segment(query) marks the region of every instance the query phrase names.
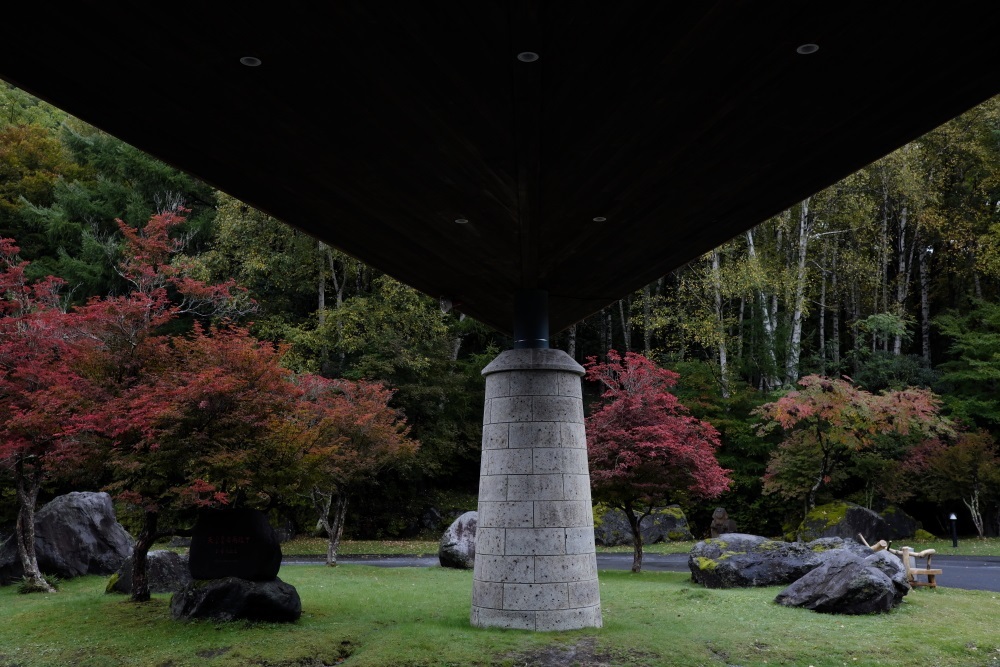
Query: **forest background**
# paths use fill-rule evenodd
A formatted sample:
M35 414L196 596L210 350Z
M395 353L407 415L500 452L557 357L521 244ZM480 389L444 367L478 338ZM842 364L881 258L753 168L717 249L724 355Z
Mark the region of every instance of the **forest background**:
M782 435L762 432L760 407L787 395L805 375L827 376L874 395L915 386L933 391L951 422L981 434L976 462L931 485L910 464L918 443L890 438L874 441L863 451L842 451L836 474L827 475L816 503L842 498L879 510L899 504L933 533L948 534L950 513L959 514L962 533L974 532L964 505L973 486L988 535L1000 533L1000 481L996 438L1000 427L1000 98L994 98L554 336L551 343L581 362L606 359L609 350L638 352L680 375L673 391L692 414L712 424L720 433L719 461L734 480L728 492L708 503L681 502L696 536L705 537L714 508L724 506L742 531L771 536L783 534L802 517L801 497L765 480ZM378 381L395 391L391 399L420 445L411 462L379 471L348 508L345 534L358 539L437 535L458 512L476 508L484 385L480 370L511 342L483 325L367 266L7 84L0 83L0 238L14 238L34 280L57 275L70 287L63 297L66 307L125 290L115 259L126 240L115 220L139 230L157 213L184 208L188 213L177 233L196 277L209 283L235 279L257 304L242 321L257 339L283 345L285 367L329 378ZM299 530L310 531L317 519L308 498L274 509ZM54 478L43 487L39 502L70 490L101 490L109 482L94 474L86 487ZM13 520L16 504L12 488L0 484L0 525ZM192 329L196 316L172 323L178 336ZM596 401L601 389L585 382L585 403Z

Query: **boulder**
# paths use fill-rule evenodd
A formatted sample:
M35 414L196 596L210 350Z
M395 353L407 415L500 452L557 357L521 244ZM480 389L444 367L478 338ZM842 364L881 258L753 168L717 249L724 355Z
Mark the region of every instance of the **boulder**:
M110 495L104 492L72 492L55 498L37 511L35 522L35 542L38 565L42 572L68 578L90 574L112 575L132 553L134 539L117 520Z
M220 621L245 620L271 622L294 622L301 616L301 601L295 588L277 578L267 581L254 581L233 577L193 581L172 595L170 605L172 617L176 620L202 618Z
M653 544L668 541L689 541L693 539L686 517L678 504L654 509L652 513L644 518L640 524L640 529L644 544ZM603 546L633 545L631 529L625 514L621 510L596 506L595 511L595 544Z
M7 530L0 527L0 585L6 585L16 580L20 579L23 575L23 570L14 537L13 528Z
M856 615L888 612L898 605L902 597L892 579L873 563L880 559L878 554L863 558L846 549L835 549L821 564L787 587L776 596L775 602L787 606L802 607L825 613L848 614Z
M906 537L912 537L917 527L917 521L899 509L890 507L881 515L862 506L847 502L836 502L818 506L809 512L797 531L798 539L804 541L827 537L855 538L860 532L869 544L873 544L880 540L890 541Z
M189 570L188 557L169 550L154 550L147 553L147 577L150 593L171 593L179 591L192 580ZM106 593L117 593L132 594L132 578L133 560L130 556L110 579L106 588Z
M474 565L476 532L478 515L476 511L468 511L458 517L447 529L442 536L439 546L439 561L441 566L462 569L472 569Z
M760 536L738 533L731 533L696 543L689 554L688 563L694 582L702 584L709 588L733 588L787 585L795 581L824 562L834 550L845 549L863 557L871 556L872 550L853 540L846 540L838 537L818 539L808 543L775 541Z
M867 565L880 570L890 578L895 588L895 604L899 604L903 598L912 588L907 578L906 569L901 559L888 551L880 550L865 558Z
M882 517L888 525L889 533L888 541L914 537L918 529L919 525L918 521L903 510L895 506L889 506L880 513Z
M255 581L267 581L275 579L280 568L282 555L278 536L263 512L251 509L209 509L200 513L192 534L189 556L190 573L193 579L217 579L233 577Z

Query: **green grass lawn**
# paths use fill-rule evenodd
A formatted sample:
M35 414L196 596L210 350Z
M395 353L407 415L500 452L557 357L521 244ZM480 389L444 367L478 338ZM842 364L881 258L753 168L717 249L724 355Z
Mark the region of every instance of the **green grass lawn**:
M204 666L315 667L341 664L346 667L467 665L510 667L529 665L665 665L722 667L883 665L889 667L1000 667L1000 594L945 588L912 590L900 607L889 614L857 617L828 615L777 606L772 600L781 588L710 590L691 583L687 573L604 571L600 573L604 628L565 632L543 633L472 628L469 623L472 572L441 568L391 568L346 564L331 569L322 565L284 566L278 576L298 588L304 615L292 624L257 624L241 622L174 621L169 614L169 595L155 595L150 603L135 605L122 596L104 594L105 577L88 576L65 581L57 594L19 595L15 586L0 587L0 666L7 667L167 667Z

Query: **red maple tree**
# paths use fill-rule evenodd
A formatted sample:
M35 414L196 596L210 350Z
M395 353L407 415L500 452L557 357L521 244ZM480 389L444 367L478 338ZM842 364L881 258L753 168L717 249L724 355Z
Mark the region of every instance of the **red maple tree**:
M280 351L256 341L241 327L195 325L188 336L171 336L161 332L184 315L224 316L241 314L254 306L235 284L208 285L190 276L189 267L175 256L182 244L171 238L171 231L185 220L178 210L155 214L141 230L118 222L125 241L118 271L132 288L126 294L94 298L75 312L79 335L90 342L82 364L102 407L90 413L86 428L111 442L105 458L115 480L106 488L140 516L140 530L133 553L132 601L149 600L146 572L147 551L158 537L175 532L183 510L210 504L226 504L248 490L257 473L269 469L253 459L255 446L268 441L266 426L282 406L287 406L293 390L279 364Z
M377 382L326 378L304 373L296 379L303 393L297 412L300 428L298 438L304 457L305 483L320 523L328 536L327 564L334 567L349 500L370 487L379 472L391 467L400 465L416 453L419 442L409 437L409 428L402 413L389 405L394 391Z
M193 333L165 341L156 336L146 342L158 352L143 355L157 363L147 363L140 374L107 401L105 433L113 440L108 459L115 481L107 488L141 515L141 527L133 553L133 601L149 600L144 570L147 552L157 538L175 533L185 517L197 508L239 505L266 508L269 499L266 490L273 461L270 455L279 443L272 433L290 409L296 394L287 370L280 366L281 351L252 337L246 329L195 326Z
M39 570L35 551L34 518L38 494L45 479L61 466L71 466L83 453L78 438L82 415L93 407L92 394L76 370L75 339L69 316L60 307L61 280L51 277L34 282L26 280L25 271L30 263L18 259L19 249L11 239L0 239L0 415L0 464L12 474L18 502L15 538L26 584L26 590L50 592L54 590Z
M600 363L592 356L585 363L586 379L602 383L604 387L599 408L586 418L588 453L593 495L597 499L624 512L632 532L634 551L632 572L640 572L643 554L642 521L656 507L681 499L716 497L730 487L729 471L722 468L714 455L720 444L719 433L712 425L690 415L688 411L668 389L674 386L679 376L674 372L657 366L645 356L630 352L622 356L616 350L609 350L606 362Z

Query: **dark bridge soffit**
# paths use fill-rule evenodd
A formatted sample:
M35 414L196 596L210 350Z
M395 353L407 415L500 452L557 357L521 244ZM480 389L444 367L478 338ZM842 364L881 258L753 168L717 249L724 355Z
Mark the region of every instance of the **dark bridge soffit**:
M1000 3L822 2L723 0L717 2L464 0L404 2L232 3L19 2L5 8L0 77L430 295L450 297L466 313L507 334L511 331L514 292L520 288L548 289L553 332L567 327L999 92L998 39ZM817 53L801 56L795 49L806 42L820 45ZM262 59L259 68L239 64L243 55ZM535 63L517 60L524 50L540 55Z

